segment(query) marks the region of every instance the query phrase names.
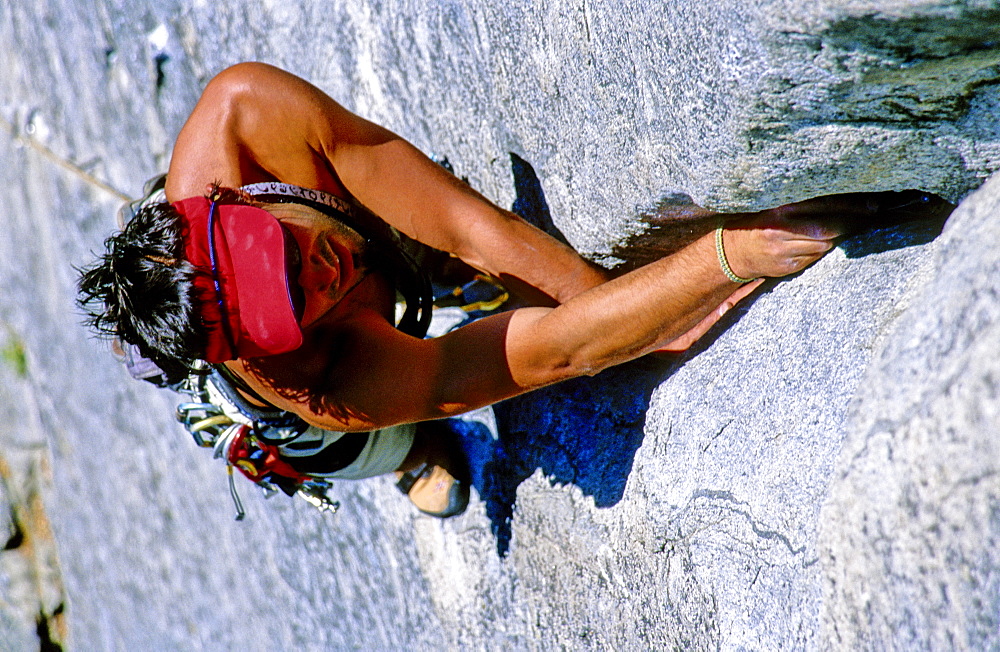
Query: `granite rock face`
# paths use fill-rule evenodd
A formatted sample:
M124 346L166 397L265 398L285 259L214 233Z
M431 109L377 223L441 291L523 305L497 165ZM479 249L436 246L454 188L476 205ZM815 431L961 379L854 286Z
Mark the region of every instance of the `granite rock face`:
M80 649L393 649L427 647L506 649L770 649L990 647L1000 631L998 435L997 181L970 195L1000 167L1000 4L977 1L858 0L665 3L607 1L239 3L41 0L0 6L0 194L5 238L0 238L0 534L0 639L22 649L59 641ZM245 485L248 521L234 523L224 471L172 421L176 397L130 380L104 344L89 339L73 306L75 266L86 264L113 228L117 205L167 165L174 137L208 79L229 64L250 59L274 63L311 80L342 103L451 162L457 173L503 206L517 206L599 261L642 227L636 214L680 192L715 210L757 209L829 193L920 188L962 203L939 238L934 223L875 229L848 240L818 264L794 278L771 282L679 361L646 360L499 405L499 441L470 426L462 436L473 460L477 498L466 515L443 523L418 515L384 477L337 487L344 509L331 519L299 501L261 499Z
M912 308L902 315L871 364L852 410L852 422L820 521L821 560L824 571L824 634L829 641L845 648L878 647L880 641L894 641L897 648L990 649L1000 641L1000 567L996 553L1000 535L1000 416L998 412L1000 325L997 276L1000 271L1000 257L994 244L1000 235L996 217L1000 208L1000 179L994 178L956 211L932 254L933 276L914 291Z

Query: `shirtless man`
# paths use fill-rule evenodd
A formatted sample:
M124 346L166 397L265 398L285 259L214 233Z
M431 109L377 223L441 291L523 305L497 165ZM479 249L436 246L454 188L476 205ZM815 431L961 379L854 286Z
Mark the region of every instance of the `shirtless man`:
M302 79L265 64L243 63L223 71L209 83L176 141L165 190L171 206L158 218L108 241L109 253L81 282L82 302L91 307L96 327L138 346L147 357L184 366L201 359L222 366L246 397L288 411L323 430L357 433L449 417L576 376L588 375L659 349L683 350L764 279L799 272L830 250L839 232L803 218L816 208L787 207L746 216L723 231L710 230L675 253L616 278L510 212L498 208L394 134L355 115ZM367 210L408 237L450 254L497 279L524 300L527 306L485 318L427 340L405 333L394 325L394 284L366 251L372 240L312 206L295 203L254 203L243 193L225 191L263 182L279 182L326 193ZM415 492L447 486L448 470L428 445L410 447L412 432L384 472L431 460L434 472L417 478ZM431 494L420 508L441 516L452 510Z

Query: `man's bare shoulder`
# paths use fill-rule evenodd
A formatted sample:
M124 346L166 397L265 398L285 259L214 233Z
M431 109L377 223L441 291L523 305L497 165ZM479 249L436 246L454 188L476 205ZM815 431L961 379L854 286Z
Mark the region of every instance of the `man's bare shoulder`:
M318 89L304 80L272 66L258 63L243 63L226 69L210 81L177 138L168 175L167 198L172 201L204 192L205 185L212 183L233 187L265 181L277 181L337 193L341 187L327 157L338 140L336 125L350 120L350 114Z

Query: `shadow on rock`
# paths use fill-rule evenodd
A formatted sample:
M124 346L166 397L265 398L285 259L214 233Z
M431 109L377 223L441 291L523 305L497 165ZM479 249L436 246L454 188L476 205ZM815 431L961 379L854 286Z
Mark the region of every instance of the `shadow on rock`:
M515 199L511 210L536 227L544 231L564 244L569 244L563 233L557 228L552 219L546 199L537 176L532 166L526 161L514 153L510 153L511 164L515 190Z
M599 507L613 506L622 498L636 451L643 441L643 430L651 393L676 367L676 361L648 358L609 370L594 377L579 378L495 405L499 436L495 441L484 425L475 422L449 421L450 428L459 434L470 463L472 482L485 505L500 557L507 555L511 537L511 524L518 486L539 469L555 484L574 484ZM510 153L516 196L512 210L529 222L565 243L566 239L554 224L537 175L529 163L515 154Z
M954 206L950 206L946 214L874 228L857 234L842 241L838 245L848 258L859 258L892 250L927 244L939 237Z
M593 378L579 378L505 401L494 407L500 436L496 440L482 423L452 420L447 424L459 436L470 465L471 480L485 505L500 557L507 556L518 485L539 470L555 485L572 483L598 507L610 507L621 501L637 450L643 442L645 421L652 391L685 362L700 352L747 312L760 295L789 278L768 282L760 291L744 300L683 356L677 358L649 357L607 370ZM938 235L954 207L936 196L917 191L832 195L770 210L787 218L814 218L825 215L846 233L839 245L850 258L926 243ZM748 215L721 216L696 205L685 195L664 196L653 210L640 216L650 228L645 235L634 236L614 254L626 260L625 267L632 268L678 249L717 226L720 219L740 218ZM565 242L552 220L538 179L529 162L510 154L516 194L513 210L526 220Z
M585 495L593 497L596 507L609 507L621 501L636 451L642 443L645 420L651 394L677 367L676 362L647 358L614 368L595 376L575 379L500 403L494 407L500 439L494 440L484 425L473 422L451 421L450 427L459 434L470 463L472 482L485 505L500 557L507 554L511 536L511 524L518 486L539 469L554 485L575 484Z

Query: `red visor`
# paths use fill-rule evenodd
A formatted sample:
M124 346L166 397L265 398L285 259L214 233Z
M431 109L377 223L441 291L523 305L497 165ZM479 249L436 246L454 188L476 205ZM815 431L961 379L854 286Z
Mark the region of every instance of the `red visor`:
M202 273L195 276L194 283L200 302L200 315L209 335L204 360L214 363L235 359L274 355L298 349L303 340L290 295L286 270L284 233L276 218L262 209L245 205L214 203L205 197L192 197L172 204L181 213L186 259Z

